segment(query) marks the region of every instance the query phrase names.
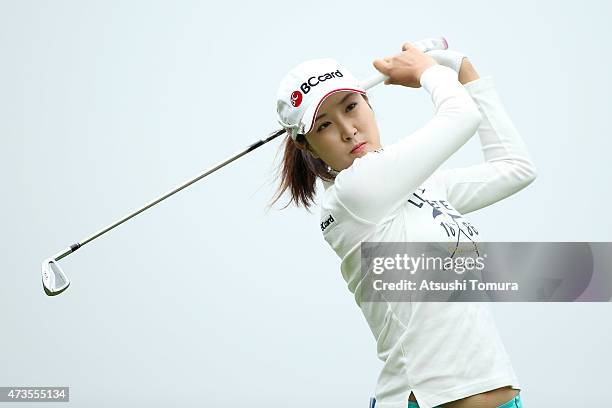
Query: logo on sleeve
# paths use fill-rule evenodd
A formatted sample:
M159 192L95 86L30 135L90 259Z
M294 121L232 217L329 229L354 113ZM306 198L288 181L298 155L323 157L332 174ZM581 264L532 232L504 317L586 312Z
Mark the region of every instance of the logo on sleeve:
M320 224L322 232L329 227L330 227L331 224L335 222L335 220L332 215L333 214L329 214L329 217L326 219Z

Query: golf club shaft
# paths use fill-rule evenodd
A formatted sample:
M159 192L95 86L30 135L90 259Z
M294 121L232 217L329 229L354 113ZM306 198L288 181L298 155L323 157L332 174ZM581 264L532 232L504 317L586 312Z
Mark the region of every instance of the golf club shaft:
M274 132L269 136L250 145L245 149L239 152L199 174L195 177L185 182L168 192L153 200L112 224L100 230L81 241L74 244L55 255L54 258L57 261L65 257L79 248L132 218L185 188L228 164L272 140L286 132L285 128Z

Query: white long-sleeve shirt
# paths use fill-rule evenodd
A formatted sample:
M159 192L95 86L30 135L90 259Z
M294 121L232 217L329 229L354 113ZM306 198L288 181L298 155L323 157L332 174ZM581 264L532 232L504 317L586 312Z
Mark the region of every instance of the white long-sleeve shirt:
M423 73L420 81L423 89L429 92L435 108L435 116L417 131L393 144L355 159L351 166L338 173L334 181L323 181L325 189L321 204L321 229L325 239L342 260L341 272L350 291L355 294L361 279L360 242L479 242L483 233L462 215L496 202L517 192L534 180L536 172L525 146L507 114L495 89L492 77L484 77L462 86L458 81L456 72L444 66L434 65ZM406 408L411 391L415 395L421 408L432 408L441 404L508 385L520 390L519 383L497 330L488 304L483 302L366 302L354 296L376 339L378 356L384 363L375 388L376 408ZM473 136L477 130L486 162L469 167L447 170L437 168Z

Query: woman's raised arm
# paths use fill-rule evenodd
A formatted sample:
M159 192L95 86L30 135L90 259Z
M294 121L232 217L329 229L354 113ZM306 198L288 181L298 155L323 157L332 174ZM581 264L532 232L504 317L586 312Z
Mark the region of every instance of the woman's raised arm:
M435 110L435 116L421 128L394 144L386 147L378 152L372 152L360 158L355 159L351 166L338 174L335 181L336 194L340 202L355 216L372 223L378 223L406 199L445 161L474 135L481 121L480 111L466 90L458 81L456 72L447 67L436 64L426 69L420 76L420 85L430 94Z
M476 103L483 118L478 131L485 162L469 167L441 170L436 175L446 187L448 201L461 213L465 214L492 204L517 192L529 185L537 176L536 168L518 131L515 127L506 111L496 90L493 78L489 76L471 81L465 84L465 88Z

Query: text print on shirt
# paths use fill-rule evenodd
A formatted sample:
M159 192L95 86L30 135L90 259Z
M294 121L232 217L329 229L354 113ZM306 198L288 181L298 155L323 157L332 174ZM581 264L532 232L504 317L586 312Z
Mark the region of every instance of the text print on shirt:
M473 243L477 255L480 256L477 244L471 239L479 234L477 229L458 212L454 213L451 211L456 211L446 200L430 200L422 197L414 191L413 193L414 199L421 201L418 203L408 198L408 202L420 209L423 207L423 202L432 207L432 217L435 221L438 216L441 216L439 224L449 238L451 237L456 238L455 249L451 257L453 257L459 245L460 238L462 234ZM417 190L424 196L425 189L421 187Z
M474 250L479 257L478 245L471 238L478 235L478 230L457 211L444 200L429 200L420 196L416 193L412 193L415 199L422 201L418 204L408 198L408 202L418 208L422 208L424 203L429 204L432 208L431 216L436 222L436 217L441 216L440 222L440 226L444 231L448 237L456 237L455 249L452 253L451 258L455 255L462 234L474 244ZM384 151L383 146L378 149L371 153L380 153ZM425 189L421 187L417 189L421 194L425 194ZM467 234L463 229L467 229ZM455 210L455 213L450 212Z

